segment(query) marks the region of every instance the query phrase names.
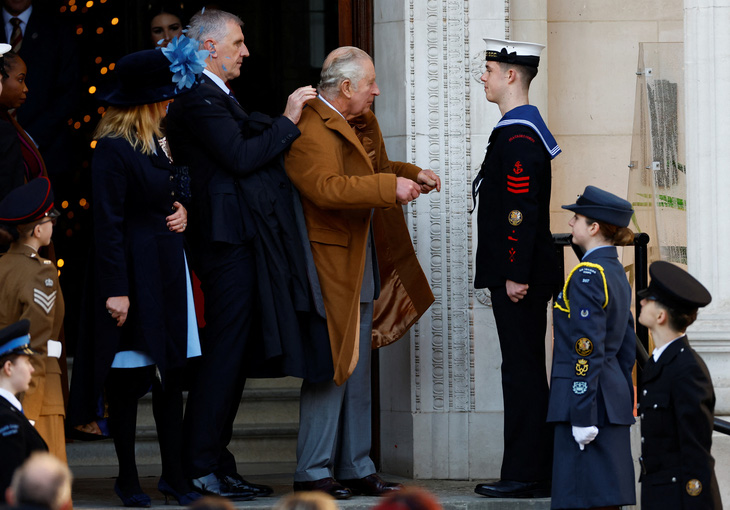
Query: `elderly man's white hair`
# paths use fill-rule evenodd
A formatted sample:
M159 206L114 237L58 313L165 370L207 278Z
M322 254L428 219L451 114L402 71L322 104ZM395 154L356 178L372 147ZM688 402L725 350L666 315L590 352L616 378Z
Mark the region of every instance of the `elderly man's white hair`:
M326 58L323 65L318 86L318 91L327 98L333 99L339 92L339 87L345 80L349 80L356 91L358 83L365 77L365 70L362 64L365 60L372 61L371 57L364 51L358 48L350 46L345 46L333 50Z
M44 452L35 452L14 472L8 494L8 502L13 506L24 506L29 505L46 508L52 510L62 510L71 506L72 497L71 493L72 475L67 465L48 453Z

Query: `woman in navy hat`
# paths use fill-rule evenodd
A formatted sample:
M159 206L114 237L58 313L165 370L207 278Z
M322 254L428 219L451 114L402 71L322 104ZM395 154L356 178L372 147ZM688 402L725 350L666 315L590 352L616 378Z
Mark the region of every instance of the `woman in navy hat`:
M126 507L149 507L151 498L143 493L139 483L134 450L138 399L152 389L154 415L161 449L162 471L157 488L167 497L172 496L181 504L188 504L199 497L190 488L182 473L182 380L187 358L200 355L200 346L192 298L190 277L184 251L183 233L187 226L187 214L183 205L189 197L188 177L184 168L175 167L161 129L167 106L177 96L186 92L203 68L197 45L182 36L161 50L145 50L125 56L115 65L116 83L100 96L109 106L95 132L96 144L92 165L94 228L94 286L89 325L84 336L86 344L77 357L71 392L70 412L75 427L103 419L103 406L99 405L104 389L108 406L109 430L114 439L119 465L115 491Z
M35 451L48 451L46 443L24 414L23 406L16 395L29 390L34 369L31 359L39 354L30 348L29 319L23 319L0 330L0 450L2 454L2 462L0 462L0 503L5 502L5 490L10 484L15 469Z
M0 327L5 327L24 318L30 319L31 325L32 348L40 354L31 360L35 369L30 386L21 399L26 417L34 423L36 429L48 445L51 453L65 462L66 458L64 423L65 413L61 369L65 356L59 337L64 318L64 301L59 284L56 264L38 254L41 248L49 245L58 211L54 207L54 199L49 179L41 177L13 190L0 203L0 245L11 245L0 261Z
M641 298L641 311L638 321L650 330L655 347L642 375L642 391L639 398L639 408L641 415L642 482L641 505L644 510L665 510L676 509L719 510L723 507L714 467L715 461L711 453L715 403L716 399L710 374L705 363L690 345L685 331L696 319L699 307L707 306L712 299L708 290L686 271L666 261L656 261L649 268L651 280L648 288L638 292Z
M572 242L584 251L581 261L570 273L554 305L554 346L548 420L555 423L555 436L551 509L616 508L635 504L635 482L630 443L630 426L634 423L633 408L634 399L632 373L635 357L635 338L633 318L630 311L631 289L615 247L631 244L634 234L627 227L634 213L629 202L596 187L588 186L575 204L562 207L575 213L569 222L572 229Z

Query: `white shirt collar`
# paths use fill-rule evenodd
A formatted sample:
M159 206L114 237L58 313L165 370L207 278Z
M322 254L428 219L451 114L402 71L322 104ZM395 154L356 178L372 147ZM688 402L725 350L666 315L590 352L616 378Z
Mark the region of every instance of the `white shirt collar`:
M318 94L318 98L322 101L333 110L339 114L343 119L347 120L341 112L340 112L320 94Z
M13 16L4 8L2 9L3 19L4 25L6 29L6 35L8 42L10 39L10 35L12 32L12 26L10 23L10 18L16 17L21 20L20 28L24 36L29 19L31 15L33 6L31 5L24 11L17 16Z
M204 74L208 77L217 85L227 94L230 94L230 89L226 86L224 81L218 76L206 68L203 70L203 74Z
M7 400L17 409L22 413L22 405L15 395L9 391L3 388L0 388L0 397L4 397Z
M652 356L655 362L658 361L658 360L661 355L666 349L667 347L677 340L683 337L685 335L683 334L678 337L672 340L666 344L660 347L656 347L652 352Z

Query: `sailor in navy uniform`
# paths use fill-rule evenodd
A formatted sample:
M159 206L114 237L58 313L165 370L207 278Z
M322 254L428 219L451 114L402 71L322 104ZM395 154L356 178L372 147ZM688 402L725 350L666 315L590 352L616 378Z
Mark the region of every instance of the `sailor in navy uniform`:
M553 316L554 346L548 420L555 424L555 435L551 509L618 508L618 505L635 505L635 482L630 440L630 427L634 422L633 410L634 398L632 371L635 361L635 342L634 323L631 311L631 288L622 265L618 258L616 247L633 242L633 232L627 227L634 213L629 202L596 187L588 186L575 204L562 207L576 213L569 222L574 243L585 253L580 262L570 273L555 303Z
M33 369L29 357L38 353L30 349L30 320L23 319L0 330L0 450L2 457L0 464L0 503L5 503L5 489L10 485L13 473L34 450L48 451L46 443L24 415L22 406L16 395L28 389Z
M492 132L483 164L473 184L474 203L478 203L478 243L476 261L475 288L489 288L499 337L503 361L501 367L504 408L504 451L499 482L479 484L474 491L489 497L540 497L549 495L552 457L552 429L545 422L549 392L545 367L545 336L548 303L561 281L550 228L551 160L562 152L535 107L528 104L529 84L536 74L542 45L485 38L487 44L486 71L481 77L488 100L498 105L503 116Z
M651 330L655 348L642 374L643 389L640 396L639 410L641 419L642 441L641 505L644 510L700 509L705 510L721 509L722 505L711 452L715 395L710 375L704 362L690 346L684 330L696 319L698 308L709 304L712 296L703 285L681 268L664 261L656 261L650 267L651 282L648 288L640 292L642 309L638 321Z

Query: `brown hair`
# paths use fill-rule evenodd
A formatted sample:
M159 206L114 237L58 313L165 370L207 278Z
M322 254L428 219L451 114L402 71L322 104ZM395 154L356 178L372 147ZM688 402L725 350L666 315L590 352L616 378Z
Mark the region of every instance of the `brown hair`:
M683 332L696 320L698 312L698 308L688 311L682 311L671 308L660 301L655 300L656 305L667 312L669 317L668 324L674 331Z
M620 227L612 224L586 217L586 223L589 225L596 222L599 226L599 233L614 246L624 246L632 244L634 240L634 232L630 229L626 227Z

